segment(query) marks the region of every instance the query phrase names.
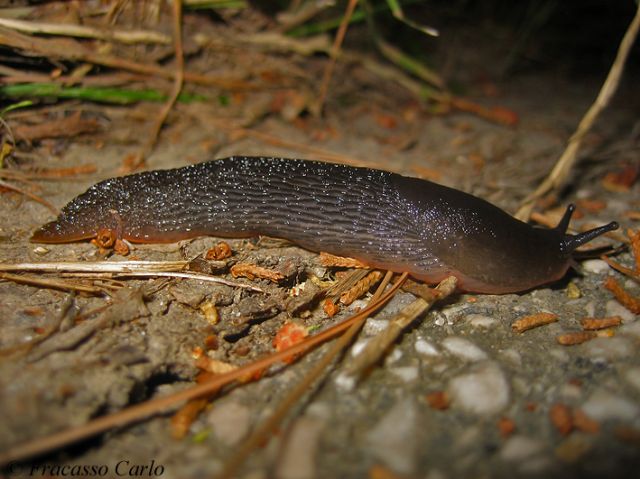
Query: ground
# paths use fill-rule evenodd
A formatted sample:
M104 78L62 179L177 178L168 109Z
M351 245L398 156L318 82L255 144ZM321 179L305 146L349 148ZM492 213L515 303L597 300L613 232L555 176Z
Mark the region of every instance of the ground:
M376 367L353 389L338 380L360 346L384 328L396 313L416 298L402 291L367 323L354 345L290 411L289 420L242 464L238 477L257 478L368 477L632 477L640 465L640 322L602 286L606 276L615 276L634 295L640 288L599 260L590 260L557 283L520 294L494 295L457 294L413 322ZM230 239L233 256L219 273L223 278L263 288L262 293L192 279L121 279L100 284L124 288L111 290L111 307L99 313L82 316L106 304L107 297L5 281L0 283L2 333L0 367L0 449L5 450L31 440L193 385L198 374L193 349L209 345L209 357L233 364L245 364L272 351L275 333L291 319L315 331L349 316L364 305L360 300L331 319L317 306L304 314L291 308L290 291L314 276L329 281L337 268L322 267L316 254L273 239ZM468 98L486 105L498 105L518 114L518 125L507 126L461 112L433 112L390 81L377 83L357 66L339 66L324 117L260 114L247 129L241 123L247 109L273 108L274 95L254 93L232 97L230 106L177 105L158 143L144 166L149 169L174 167L234 155L268 155L353 162L437 181L488 199L511 213L548 172L599 89L603 75L580 77L547 69L510 76L507 81L467 79ZM45 455L7 466L7 477L62 475L57 466L107 467L109 476L212 477L277 406L279 402L331 346L327 343L291 364L270 369L261 379L219 392L178 441L170 434L172 410ZM605 176L638 164L637 83L626 77L613 102L587 138L570 185L557 200L558 211L577 200L579 213L573 228L616 220L624 229L638 227L628 213L640 210L639 185L618 192L606 187ZM37 164L50 169L95 164L96 172L69 180L42 181L40 195L58 208L99 180L121 174L124 158L136 149L147 118L155 114L159 105L141 104L135 107L93 108L101 115L102 133L39 146ZM16 194L1 195L0 240L0 263L95 261L103 254L92 244L38 245L28 242L32 231L54 217L44 206ZM202 238L177 244L135 246L128 259L179 260L203 254L220 239ZM614 334L571 346L559 345L557 335L581 330L581 318L621 317ZM228 265L249 261L286 274L280 283L230 277ZM511 330L515 320L539 312L555 313L559 321L521 334ZM31 348L23 347L59 322L59 331ZM220 316L215 323L203 313L203 304L214 304ZM634 260L626 249L615 260L631 268ZM316 58L308 66L320 76L324 63ZM102 326L81 335L79 329L99 320ZM616 239L604 238L595 245L621 245ZM115 253L108 261L124 260Z

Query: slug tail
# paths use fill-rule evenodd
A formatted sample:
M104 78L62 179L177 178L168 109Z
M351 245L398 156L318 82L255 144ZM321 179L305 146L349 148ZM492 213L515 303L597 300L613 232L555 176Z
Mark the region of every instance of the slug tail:
M565 235L563 242L563 250L568 253L570 253L580 246L587 243L597 237L606 233L607 232L615 230L619 228L619 224L614 221L607 224L576 235Z

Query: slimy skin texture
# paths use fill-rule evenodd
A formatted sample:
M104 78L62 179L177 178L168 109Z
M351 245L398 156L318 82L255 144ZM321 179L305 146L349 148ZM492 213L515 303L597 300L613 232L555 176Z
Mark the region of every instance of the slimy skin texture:
M488 202L463 192L427 181L378 170L304 160L255 157L232 157L169 170L150 171L106 180L93 186L66 205L57 219L34 232L32 242L63 243L93 238L103 229L113 230L118 238L140 243L172 242L204 235L246 237L260 234L287 239L307 249L356 258L373 267L408 272L416 278L432 283L454 274L459 280L459 289L470 292L502 293L523 291L560 279L570 267L572 250L597 236L618 226L615 222L576 236L565 234L572 210L571 206L556 229L536 228L517 220Z

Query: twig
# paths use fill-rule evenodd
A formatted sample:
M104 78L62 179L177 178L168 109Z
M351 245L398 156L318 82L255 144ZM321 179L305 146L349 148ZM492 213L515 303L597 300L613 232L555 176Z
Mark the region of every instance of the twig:
M215 376L210 381L170 395L130 407L122 411L95 419L83 425L71 428L9 448L0 453L0 467L12 462L39 455L65 446L117 427L133 423L164 411L182 402L209 394L239 379L250 377L279 361L289 357L293 354L308 350L343 332L362 317L372 313L380 308L390 300L402 283L402 279L406 278L406 273L392 288L379 298L376 302L350 318L281 352L275 353L233 371Z
M85 38L92 38L111 41L116 41L127 44L140 43L147 43L168 44L172 41L168 36L158 32L139 30L124 31L120 30L103 30L91 27L71 24L63 24L27 21L4 18L0 18L0 26L13 29L25 33L37 33Z
M89 286L81 285L53 279L45 279L38 277L19 275L8 273L0 273L0 279L25 284L47 288L82 292L94 294L106 294L105 288L101 287Z
M184 61L182 37L182 0L173 0L173 22L174 38L175 60L176 64L175 69L174 81L170 97L164 105L157 118L152 128L148 141L140 155L140 164L135 166L141 166L145 159L151 152L157 141L161 129L168 115L179 96L183 86L184 80Z
M264 443L272 432L299 398L308 390L322 373L326 371L329 365L342 350L348 345L367 319L367 316L363 315L351 324L348 330L335 342L331 348L314 366L307 374L279 404L274 412L244 443L231 457L225 464L223 470L219 475L219 479L235 477L235 473L238 468L255 448ZM382 290L392 276L392 272L387 272L384 282L377 291ZM401 284L409 276L404 273L395 285Z
M589 131L599 115L608 105L618 86L628 56L640 28L640 2L634 18L628 28L620 44L615 60L603 85L596 99L580 122L576 131L570 139L566 149L549 174L536 190L525 199L516 216L519 220L527 221L530 215L536 200L553 190L563 185L568 179L572 169L577 160L577 154L585 135Z
M347 7L339 28L336 34L335 39L330 54L330 59L324 71L318 99L316 107L317 111L319 115L322 111L328 90L329 84L333 73L340 49L346 33L347 28L354 10L359 0L349 0Z
M16 192L28 197L37 202L43 205L49 209L53 214L58 214L58 210L50 203L46 200L37 195L31 193L23 189L11 184L4 181L0 180L0 186L5 188Z

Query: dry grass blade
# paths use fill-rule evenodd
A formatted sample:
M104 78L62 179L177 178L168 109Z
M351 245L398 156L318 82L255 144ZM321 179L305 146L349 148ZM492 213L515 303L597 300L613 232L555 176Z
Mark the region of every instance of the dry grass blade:
M112 429L139 421L174 407L182 402L207 395L239 379L250 377L274 364L300 352L306 351L334 337L349 328L353 323L377 310L387 303L395 293L407 276L405 273L392 288L381 296L376 298L375 304L372 304L352 317L283 351L273 354L230 372L216 376L210 381L162 398L156 399L130 407L122 411L95 419L86 424L72 428L10 448L0 453L0 467L14 461L22 460L54 450Z
M54 262L32 263L16 263L12 264L0 263L0 271L29 271L52 272L78 272L101 273L118 273L145 272L145 273L158 272L185 271L188 267L189 261L123 261L117 262L97 261L95 262Z
M533 193L526 198L516 215L519 220L527 221L530 215L536 200L562 185L566 182L577 159L577 154L583 138L590 129L602 111L608 105L618 86L628 56L637 36L640 25L640 2L634 18L628 28L620 44L616 58L602 87L595 101L582 119L576 131L569 140L569 144L551 172Z
M158 32L138 30L125 31L119 30L103 30L87 26L40 22L35 22L4 18L0 18L0 26L27 33L67 36L85 38L92 38L104 40L116 41L124 43L147 43L168 44L172 41L168 36Z
M206 274L186 271L189 265L189 261L125 261L119 262L97 261L95 262L69 262L35 263L0 264L0 271L8 272L31 271L66 273L110 273L118 277L165 277L182 278L207 281L250 290L256 292L265 293L262 289L255 286L232 281Z

